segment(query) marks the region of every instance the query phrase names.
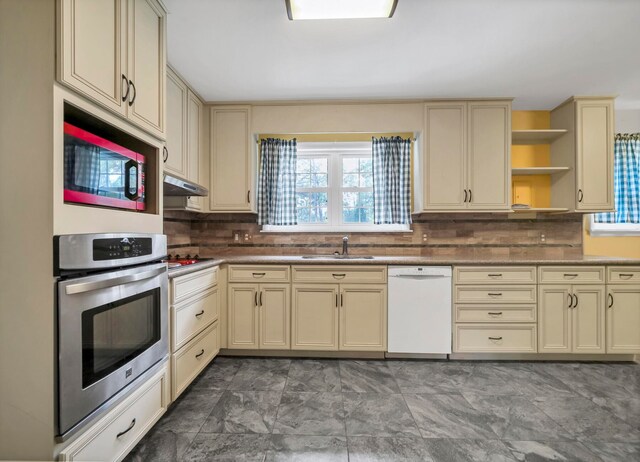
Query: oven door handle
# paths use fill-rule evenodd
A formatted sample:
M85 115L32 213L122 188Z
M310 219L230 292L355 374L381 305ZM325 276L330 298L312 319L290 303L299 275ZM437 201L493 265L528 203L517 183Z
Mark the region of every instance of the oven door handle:
M104 280L88 282L73 284L66 286L65 291L67 295L71 295L107 288L144 280L152 278L161 274L167 271L166 266L148 271L122 276L112 278Z

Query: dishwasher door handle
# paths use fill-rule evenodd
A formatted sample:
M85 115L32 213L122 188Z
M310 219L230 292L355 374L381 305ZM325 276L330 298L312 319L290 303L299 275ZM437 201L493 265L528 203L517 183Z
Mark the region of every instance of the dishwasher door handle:
M413 275L390 275L389 277L397 278L418 279L427 279L446 278L450 278L450 276L442 275L417 274Z

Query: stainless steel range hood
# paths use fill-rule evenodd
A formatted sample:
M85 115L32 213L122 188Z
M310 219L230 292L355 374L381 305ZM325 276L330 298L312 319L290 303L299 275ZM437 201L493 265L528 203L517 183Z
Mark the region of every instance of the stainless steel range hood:
M164 196L208 196L208 189L195 183L183 179L172 174L164 173L163 192Z

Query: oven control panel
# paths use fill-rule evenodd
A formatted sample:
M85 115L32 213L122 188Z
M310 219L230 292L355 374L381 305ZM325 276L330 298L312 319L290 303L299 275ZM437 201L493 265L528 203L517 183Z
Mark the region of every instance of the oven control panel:
M113 260L139 257L151 254L153 249L152 238L136 237L121 237L117 238L93 239L93 261Z

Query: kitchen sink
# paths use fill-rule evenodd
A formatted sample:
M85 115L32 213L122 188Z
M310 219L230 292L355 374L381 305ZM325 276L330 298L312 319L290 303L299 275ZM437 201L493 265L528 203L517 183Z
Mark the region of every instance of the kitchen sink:
M355 255L327 254L325 255L319 254L315 255L305 255L301 257L304 259L327 259L346 260L369 259L374 259L374 256L365 256Z

